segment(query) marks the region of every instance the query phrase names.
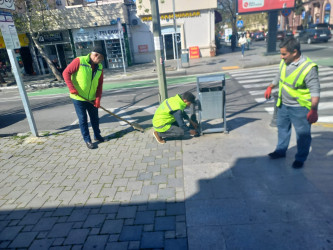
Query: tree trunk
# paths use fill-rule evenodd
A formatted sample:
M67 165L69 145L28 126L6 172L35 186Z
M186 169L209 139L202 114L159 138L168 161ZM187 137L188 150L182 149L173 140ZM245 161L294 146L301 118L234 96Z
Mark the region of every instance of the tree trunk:
M38 42L38 41L32 34L32 39L35 45L39 51L41 55L45 60L50 68L52 72L58 81L63 81L63 80L62 76L58 70L53 64L51 60L50 60L48 56L44 51Z

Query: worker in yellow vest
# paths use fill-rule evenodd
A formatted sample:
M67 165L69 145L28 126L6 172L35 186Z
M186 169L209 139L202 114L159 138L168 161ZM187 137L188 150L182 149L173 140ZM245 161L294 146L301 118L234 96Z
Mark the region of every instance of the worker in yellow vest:
M277 115L278 141L275 151L267 155L272 159L284 158L289 145L291 133L291 124L295 128L297 141L297 152L292 167L301 169L308 156L311 144L311 124L318 120L318 113L317 113L320 96L320 85L318 75L318 66L308 58L301 54L300 47L300 43L294 38L290 38L283 41L280 45L281 62L279 68L279 72L271 84L267 87L264 98L269 99L273 88L278 86Z
M184 111L185 108L195 103L195 97L191 92L186 92L181 95L178 94L163 101L158 108L155 113L152 121L154 130L153 135L159 144L163 144L166 142L165 139L172 138L182 138L187 131L192 135L197 135L196 129L198 125L194 118L190 119ZM189 129L183 119L189 120L189 121L194 129Z
M90 136L88 127L87 112L89 115L94 134L95 141L104 142L104 138L101 136L99 126L98 108L100 108L100 103L102 94L103 82L103 67L102 62L104 61L105 53L103 48L96 45L88 55L75 58L66 68L63 73L64 79L69 89L71 98L73 102L79 121L80 130L87 147L92 150L95 146L92 142Z

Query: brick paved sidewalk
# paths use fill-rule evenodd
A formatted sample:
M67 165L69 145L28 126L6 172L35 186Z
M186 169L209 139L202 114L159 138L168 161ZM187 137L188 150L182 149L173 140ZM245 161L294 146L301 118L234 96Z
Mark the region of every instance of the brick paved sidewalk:
M96 150L88 150L84 144L78 129L62 132L57 132L36 138L13 137L1 138L0 155L0 221L0 248L61 249L105 249L136 249L140 248L167 249L187 249L187 239L185 215L183 174L182 163L182 147L180 141L174 141L164 145L157 144L149 129L143 133L119 127L112 130L103 129L101 133L108 138L106 142L99 144Z

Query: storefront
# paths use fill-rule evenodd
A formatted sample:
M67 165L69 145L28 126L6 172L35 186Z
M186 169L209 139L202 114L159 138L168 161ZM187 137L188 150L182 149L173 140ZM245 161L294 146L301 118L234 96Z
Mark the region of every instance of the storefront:
M214 31L215 23L215 17L214 10L208 9L199 10L182 12L177 12L175 16L176 22L176 31L174 27L173 13L160 14L161 33L163 41L164 56L166 60L170 60L177 59L177 53L180 59L182 50L188 49L191 47L199 47L201 57L208 57L212 55L210 51L215 50L215 35ZM150 45L153 38L153 27L152 16L141 16L140 26L146 26L150 32L148 37L141 35L146 31L144 27L138 27L132 28L132 33L134 44L134 49L138 48L134 56L136 62L146 62L153 59L152 50L153 52L155 47L147 46L149 49L145 51L139 50L144 45Z
M74 55L70 37L69 31L57 31L41 33L37 38L40 45L43 46L45 53L48 54L50 59L54 64L59 66L61 70L65 69L68 64L74 59ZM41 70L44 74L49 72L47 64L40 54L36 48L35 50L36 54L38 63Z
M77 56L81 56L86 55L91 52L92 47L97 45L102 47L106 54L107 55L102 65L106 68L123 68L123 57L126 65L128 64L128 55L129 53L128 44L126 44L126 31L122 25L123 32L119 32L117 25L112 25L110 26L104 26L92 28L87 28L73 29L72 31L76 54Z
M20 69L21 73L30 75L34 74L33 63L32 58L29 47L29 40L26 34L18 34L18 36L20 43L21 48L20 49L16 49L14 50L16 59L17 59ZM0 36L0 62L1 68L4 74L11 72L11 67L8 56L4 41L2 36Z

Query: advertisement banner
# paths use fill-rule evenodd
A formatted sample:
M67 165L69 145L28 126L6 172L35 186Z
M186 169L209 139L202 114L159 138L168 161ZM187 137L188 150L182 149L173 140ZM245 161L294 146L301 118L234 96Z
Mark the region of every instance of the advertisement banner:
M257 12L260 12L274 10L287 9L294 8L295 6L295 0L237 0L237 13L242 14Z

